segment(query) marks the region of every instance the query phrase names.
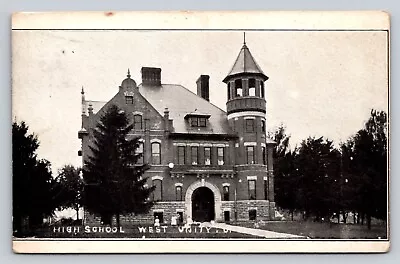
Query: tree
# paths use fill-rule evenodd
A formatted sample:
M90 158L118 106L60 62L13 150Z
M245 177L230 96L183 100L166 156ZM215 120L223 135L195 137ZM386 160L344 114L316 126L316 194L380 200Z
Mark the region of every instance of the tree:
M60 209L64 209L71 208L75 209L77 214L77 220L79 220L79 208L81 207L82 203L83 181L80 174L81 172L81 168L76 168L71 165L66 165L58 171L58 175L55 180L57 184L57 193L55 199L57 200L57 204L59 204Z
M136 152L140 143L137 137L128 140L128 134L133 128L129 123L127 115L115 105L111 105L102 117L93 132L94 145L89 147L93 154L88 159L84 165L83 171L84 183L84 206L90 212L101 216L103 220L106 224L111 224L112 215L116 217L116 221L118 228L120 225L120 215L148 213L153 204L148 199L154 188L145 186L147 180L143 175L145 171L150 167L146 164L136 164L142 154Z
M387 215L387 114L383 111L371 110L371 115L369 119L365 124L364 128L358 131L345 145L345 151L342 158L345 162L344 171L349 177L349 183L353 192L352 200L349 202L354 209L361 213L362 216L366 216L368 228L371 229L371 217L376 217L385 220Z
M13 180L13 225L14 235L20 235L24 226L27 226L29 230L43 223L43 218L51 215L57 206L54 200L54 182L50 167L50 162L44 159L38 160L36 152L40 144L36 135L28 133L28 126L23 122L20 123L14 122L12 126L12 158Z
M322 137L318 138L310 137L306 140L303 140L299 148L296 161L298 165L296 169L299 177L298 185L299 193L299 203L298 207L305 212L305 218L313 214L316 221L321 221L323 217L328 220L333 212L337 211L337 199L335 186L340 178L340 153L333 147L333 142Z
M298 178L297 178L295 165L296 153L289 150L289 144L290 136L286 134L285 127L281 124L276 131L270 135L275 142L276 142L276 146L273 151L274 159L275 191L275 197L277 205L282 208L288 209L291 215L293 221L293 215L296 208L297 182Z

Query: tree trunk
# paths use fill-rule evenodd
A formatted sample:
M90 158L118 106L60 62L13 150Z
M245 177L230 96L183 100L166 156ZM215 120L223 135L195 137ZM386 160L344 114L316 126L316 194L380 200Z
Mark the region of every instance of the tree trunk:
M291 214L291 221L293 221L294 217L294 211L292 209Z
M344 224L348 223L347 222L347 214L344 210L343 212L343 216Z
M79 218L79 207L78 205L75 209L77 213L77 219L76 219L78 222Z
M120 216L118 212L116 215L116 222L117 228L119 231L120 225Z
M361 225L364 225L364 216L365 216L363 212L361 215Z
M368 214L366 217L367 222L367 226L370 231L371 227L371 216Z
M353 224L356 224L356 213L357 212L353 211Z

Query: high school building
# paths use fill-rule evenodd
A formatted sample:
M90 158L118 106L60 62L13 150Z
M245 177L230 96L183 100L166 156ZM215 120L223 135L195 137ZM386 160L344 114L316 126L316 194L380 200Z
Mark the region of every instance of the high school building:
M266 220L273 219L275 214L273 162L272 151L275 143L266 137L266 110L265 83L268 79L251 54L246 44L243 45L233 66L223 81L226 85L227 98L226 112L209 102L209 75L201 75L197 80L197 95L179 84L162 84L161 68L143 67L141 71L142 80L139 85L132 79L128 70L127 78L123 80L115 96L107 102L90 101L86 99L82 89L82 127L78 134L82 142L82 149L79 153L84 162L91 153L89 149L93 136L91 131L109 106L115 104L127 113L134 127L130 135L140 137L142 141L139 151L143 153L142 162L152 165L145 175L148 179L148 185L157 186L151 198L156 202L148 215L128 216L122 217L120 221L153 221L156 216L163 222L170 222L172 216L180 215L181 221L186 222L189 217L194 221L231 221ZM91 221L100 219L86 214L86 220Z

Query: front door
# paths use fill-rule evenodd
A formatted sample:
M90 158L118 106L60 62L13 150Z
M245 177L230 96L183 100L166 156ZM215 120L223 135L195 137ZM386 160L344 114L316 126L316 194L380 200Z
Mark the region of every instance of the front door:
M193 221L200 222L208 222L215 219L215 212L214 195L212 191L208 188L206 187L200 187L195 190L192 195L192 217Z

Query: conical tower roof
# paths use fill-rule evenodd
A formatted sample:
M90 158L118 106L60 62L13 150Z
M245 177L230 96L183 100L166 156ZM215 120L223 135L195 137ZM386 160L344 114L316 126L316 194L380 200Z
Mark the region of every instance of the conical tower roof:
M256 62L250 51L245 43L244 43L236 59L234 64L229 73L225 78L223 81L225 82L231 77L237 75L246 74L250 73L251 74L255 74L260 76L267 80L268 78L264 73Z

